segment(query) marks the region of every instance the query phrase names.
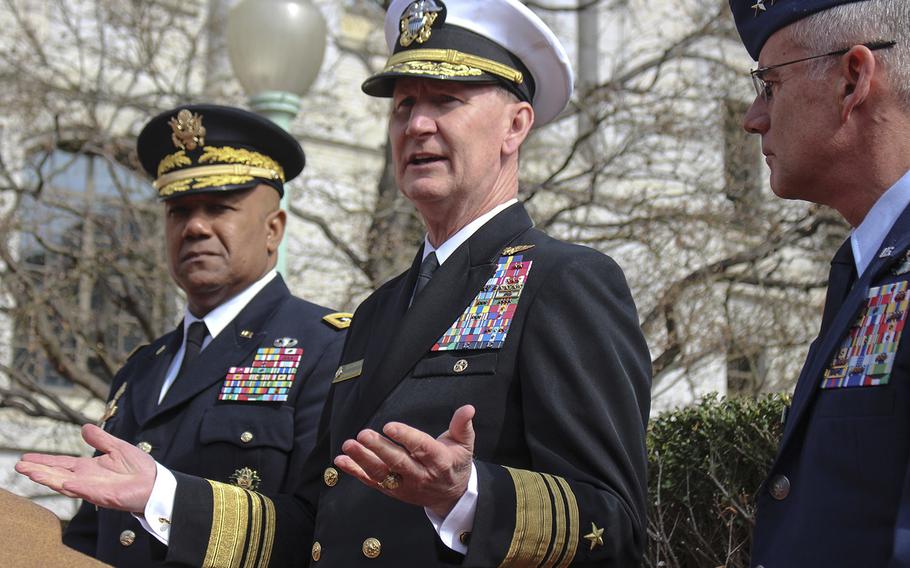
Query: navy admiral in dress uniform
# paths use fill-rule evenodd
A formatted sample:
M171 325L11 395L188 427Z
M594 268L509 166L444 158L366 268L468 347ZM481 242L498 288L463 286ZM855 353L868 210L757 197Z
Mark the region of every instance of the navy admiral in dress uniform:
M284 183L299 174L305 161L298 141L267 119L241 109L207 105L189 105L170 110L151 120L138 137L138 155L163 202L169 266L174 279L187 295L185 316L176 329L135 352L112 382L112 396L103 419L104 429L152 455L161 465L238 486L268 492L286 491L314 445L319 416L338 361L349 314L340 314L292 296L276 269L277 248L285 227L285 213L278 208ZM167 548L140 526L140 520L129 514L84 504L63 535L66 544L116 566L135 567L161 565ZM169 528L156 515L143 519L157 534Z
M910 274L910 75L910 4L905 0L729 0L744 45L759 66L752 74L757 96L743 120L746 130L761 135L773 192L782 198L805 200L834 207L854 229L833 258L820 333L811 346L797 384L777 457L757 497L757 516L752 553L752 565L773 568L910 566L910 341L903 334L907 322Z
M409 270L382 286L357 309L333 386L316 449L295 496L270 496L178 473L167 559L179 564L208 566L251 565L334 567L369 566L635 566L645 545L645 428L649 407L650 360L624 274L611 258L591 249L558 241L537 230L518 199L518 151L532 128L557 118L572 94L572 73L563 49L550 29L517 0L396 0L390 5L385 32L392 54L384 69L363 83L367 94L391 98L390 136L398 186L423 217L428 233ZM74 477L44 457L19 465L53 488ZM121 447L147 469L147 456L91 430L88 437L104 449ZM130 511L150 506L142 497L116 504ZM83 459L82 466L103 476L106 464ZM111 500L95 493L88 497L107 503Z

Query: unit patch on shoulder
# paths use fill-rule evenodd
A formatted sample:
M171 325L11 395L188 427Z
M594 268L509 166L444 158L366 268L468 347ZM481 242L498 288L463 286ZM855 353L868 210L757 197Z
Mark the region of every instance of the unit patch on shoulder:
M888 384L898 346L907 317L909 298L907 280L870 288L867 294L867 302L834 358L824 373L821 388L826 389L883 385Z
M250 367L231 367L226 376L218 400L227 401L268 402L282 402L287 400L289 391L293 384L302 356L303 350L299 348L259 348Z
M444 351L448 350L500 348L504 343L533 261L524 261L522 256L500 256L496 270L468 307L433 346L431 351Z
M348 328L352 322L353 314L345 312L338 312L325 315L322 320L331 326L339 330Z

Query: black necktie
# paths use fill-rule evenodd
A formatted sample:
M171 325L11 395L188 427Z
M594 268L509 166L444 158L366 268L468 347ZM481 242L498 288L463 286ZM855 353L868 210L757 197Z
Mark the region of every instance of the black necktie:
M415 299L421 292L429 282L433 274L439 266L435 251L429 254L422 262L418 274L413 297Z
M847 239L834 256L831 262L831 268L829 274L828 287L822 321L820 335L826 330L836 315L857 277L857 271L852 251L851 239Z
M186 370L198 356L202 348L203 343L208 334L207 327L203 321L196 321L190 324L187 334L183 360L176 378L175 382L180 379Z

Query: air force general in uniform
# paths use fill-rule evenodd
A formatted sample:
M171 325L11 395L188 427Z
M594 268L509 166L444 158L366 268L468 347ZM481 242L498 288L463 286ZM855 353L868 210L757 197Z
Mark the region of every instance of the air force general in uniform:
M135 352L115 377L103 422L105 430L139 447L164 466L236 486L270 493L289 490L314 445L318 421L337 363L350 314L336 313L293 296L274 268L276 248L284 227L273 226L283 183L299 174L305 159L298 142L272 122L244 110L210 105L177 107L152 119L138 137L138 155L165 204L169 259L172 274L189 298L182 323L174 330ZM64 534L65 544L117 566L134 567L161 565L167 548L140 526L136 516L84 503ZM145 518L155 532L168 529L158 518Z
M757 516L752 553L752 565L773 568L909 566L910 557L910 344L904 334L910 305L910 107L910 4L905 0L730 0L737 27L747 49L760 66L752 72L757 95L744 120L745 129L762 136L762 147L771 171L771 189L781 198L806 200L834 207L854 229L833 258L820 332L811 346L796 387L777 456L757 499Z
M391 3L384 30L392 54L384 69L363 83L366 94L392 98L389 133L399 190L417 207L428 233L409 270L378 289L356 311L329 397L318 444L295 496L272 496L176 472L176 498L166 496L144 475L141 483L150 498L118 502L120 508L135 511L173 502L167 560L183 565L210 566L414 567L453 566L636 566L646 543L646 475L645 428L649 407L650 359L625 277L615 262L598 251L556 240L536 229L518 198L518 150L532 128L554 120L570 99L573 77L564 50L550 29L518 0L398 0ZM53 467L53 460L38 456L19 462L19 470L53 487L74 476ZM120 447L110 440L89 431L89 439L105 447ZM103 471L104 463L88 460L81 465ZM126 447L138 464L151 460Z

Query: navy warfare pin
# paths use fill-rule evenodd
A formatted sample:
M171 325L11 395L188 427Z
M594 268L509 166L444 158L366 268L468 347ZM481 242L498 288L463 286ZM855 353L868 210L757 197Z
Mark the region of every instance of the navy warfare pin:
M399 42L402 47L408 47L415 41L422 44L428 40L432 33L431 29L441 12L444 17L445 6L441 1L431 0L417 0L410 4L403 14L400 20L400 35Z

